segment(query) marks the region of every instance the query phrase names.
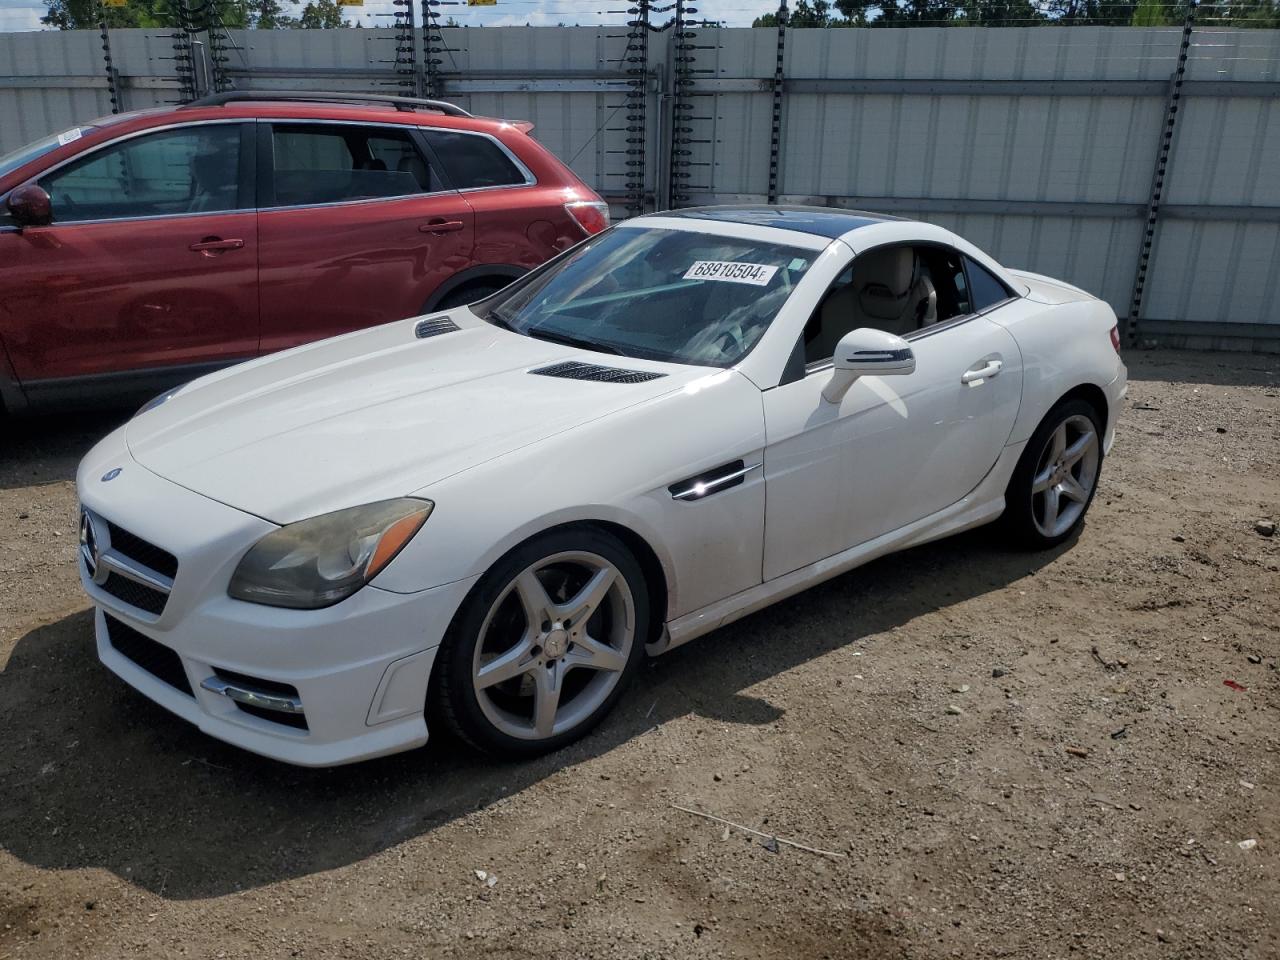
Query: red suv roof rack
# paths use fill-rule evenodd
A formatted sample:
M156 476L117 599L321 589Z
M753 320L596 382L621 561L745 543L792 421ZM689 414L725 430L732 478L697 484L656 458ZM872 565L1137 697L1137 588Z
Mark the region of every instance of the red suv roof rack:
M246 90L237 90L211 94L188 103L185 107L205 107L220 106L237 102L270 102L275 101L296 102L386 104L394 106L397 110L410 111L421 108L437 111L449 116L462 117L472 117L470 113L456 105L445 101L379 94L367 94L351 92L327 92L268 90L264 91Z

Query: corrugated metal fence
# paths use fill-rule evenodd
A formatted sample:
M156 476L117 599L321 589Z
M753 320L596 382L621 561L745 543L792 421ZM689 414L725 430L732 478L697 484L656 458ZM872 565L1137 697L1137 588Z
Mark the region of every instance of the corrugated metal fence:
M616 205L617 213L742 200L814 203L888 211L938 222L973 240L1003 262L1066 279L1106 298L1123 318L1130 313L1136 278L1146 270L1135 335L1194 346L1279 351L1280 335L1280 31L1215 28L1098 28L722 29L681 23L663 32L631 27L416 29L406 57L403 30L233 31L212 39L197 34L187 61L178 35L165 31L111 31L108 70L99 33L0 34L0 152L111 110L113 94L123 110L168 103L215 86L429 93L450 98L476 113L533 120L538 137Z

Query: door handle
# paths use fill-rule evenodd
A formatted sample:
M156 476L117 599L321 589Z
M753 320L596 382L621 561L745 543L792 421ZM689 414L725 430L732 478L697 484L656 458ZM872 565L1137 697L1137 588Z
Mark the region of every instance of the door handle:
M441 234L460 231L464 229L465 223L460 220L446 220L442 218L437 218L419 226L419 231L424 233Z
M244 239L224 239L216 237L205 237L200 241L190 245L189 250L209 256L217 253L235 249L240 249L244 247Z
M978 384L988 378L998 375L1002 369L1003 365L1002 361L998 359L993 359L986 362L984 366L966 371L961 378L962 384Z

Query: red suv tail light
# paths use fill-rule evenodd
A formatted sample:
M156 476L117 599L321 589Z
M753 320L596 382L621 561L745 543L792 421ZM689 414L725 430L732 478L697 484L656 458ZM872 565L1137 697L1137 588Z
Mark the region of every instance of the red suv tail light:
M1110 338L1112 346L1118 354L1121 352L1121 341L1118 329L1118 325L1111 327L1110 334Z
M607 203L600 201L577 200L565 204L565 209L588 236L596 234L608 228L610 220L609 209Z

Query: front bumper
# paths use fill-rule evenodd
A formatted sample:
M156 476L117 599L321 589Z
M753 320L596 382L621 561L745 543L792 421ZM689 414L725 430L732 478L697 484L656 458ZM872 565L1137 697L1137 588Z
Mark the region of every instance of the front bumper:
M113 460L124 469L109 483L91 453L77 483L83 505L98 516L172 553L179 561L171 592L158 615L133 607L94 582L83 557L79 564L82 584L95 605L95 632L99 657L108 668L140 692L211 736L267 757L304 766L332 766L421 746L428 738L423 709L432 662L449 623L476 578L470 578L412 593L396 593L370 585L333 607L309 611L274 608L233 600L225 593L228 580L244 551L274 525L203 497L150 473L122 453ZM302 713L290 715L252 707L201 684L227 676L255 681L266 690L292 689Z

